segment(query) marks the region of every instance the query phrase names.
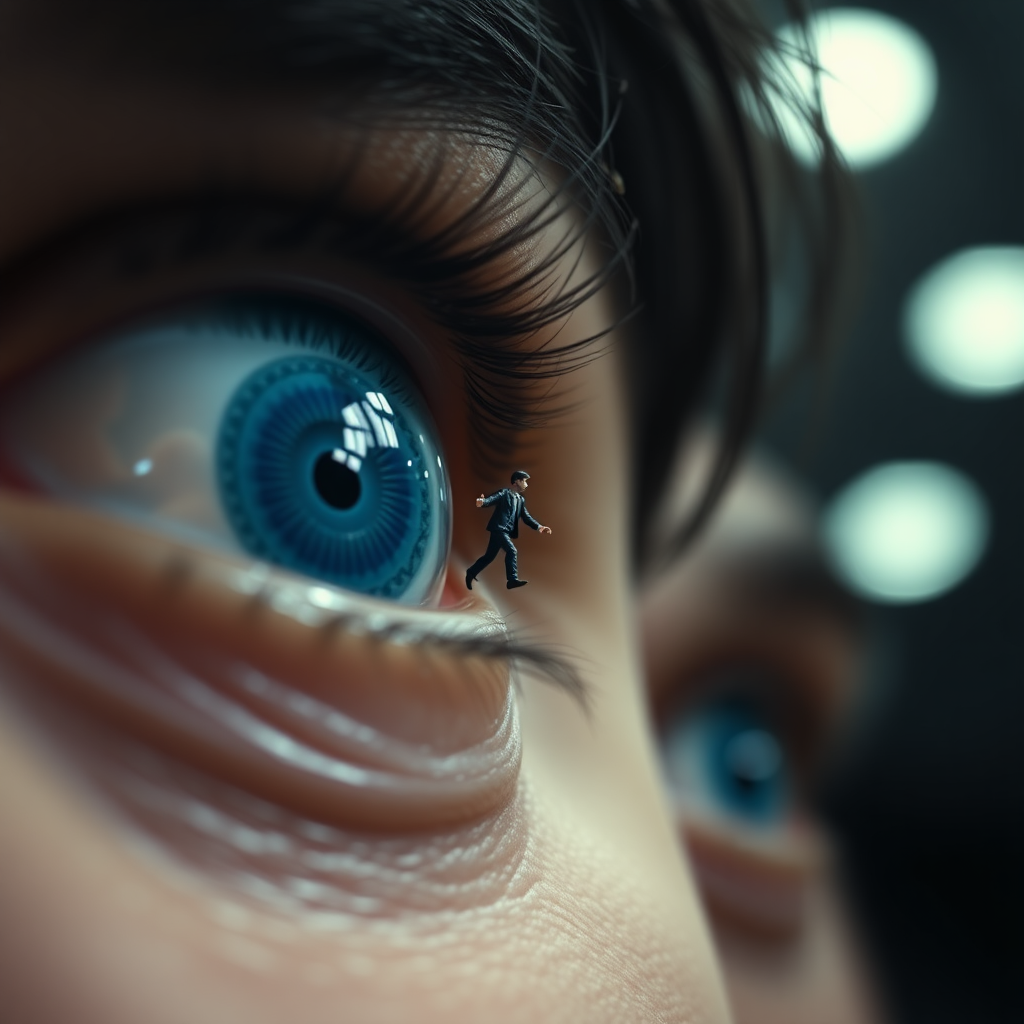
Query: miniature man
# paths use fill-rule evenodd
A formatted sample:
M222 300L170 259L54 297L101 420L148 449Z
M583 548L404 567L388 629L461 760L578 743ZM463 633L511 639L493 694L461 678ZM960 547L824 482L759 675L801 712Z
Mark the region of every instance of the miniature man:
M506 586L510 590L526 585L528 581L519 579L517 573L517 550L511 540L518 537L518 526L520 517L531 527L543 534L552 534L551 528L540 524L528 512L523 495L528 486L529 474L521 470L511 474L511 487L502 489L485 498L482 493L476 500L476 507L496 506L486 529L490 532L490 540L486 552L466 571L466 586L470 589L479 572L493 561L500 548L505 550Z

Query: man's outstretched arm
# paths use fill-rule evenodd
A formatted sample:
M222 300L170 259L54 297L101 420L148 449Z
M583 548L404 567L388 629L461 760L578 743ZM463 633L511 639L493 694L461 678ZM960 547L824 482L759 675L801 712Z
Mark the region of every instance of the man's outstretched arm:
M521 517L530 527L542 533L551 534L552 532L551 528L540 524L528 511L524 502L522 506Z

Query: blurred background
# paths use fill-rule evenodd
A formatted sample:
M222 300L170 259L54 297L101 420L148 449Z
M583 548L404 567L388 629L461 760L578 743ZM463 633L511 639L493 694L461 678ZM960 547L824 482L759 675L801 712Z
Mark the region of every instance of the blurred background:
M1024 638L1024 0L896 0L864 7L817 4L819 59L834 81L823 81L823 102L838 144L856 171L865 215L866 275L863 297L820 410L809 410L806 394L794 394L771 412L762 438L808 481L824 501L826 534L833 561L850 586L876 608L872 668L877 686L869 740L857 747L826 794L826 811L843 841L853 905L896 1020L916 1024L1024 1022ZM777 8L766 12L777 28L785 24Z

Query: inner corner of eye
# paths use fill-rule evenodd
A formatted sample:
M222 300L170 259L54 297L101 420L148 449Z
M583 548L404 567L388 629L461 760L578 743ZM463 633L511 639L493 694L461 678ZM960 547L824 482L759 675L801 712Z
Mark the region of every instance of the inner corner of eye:
M38 369L16 402L0 416L0 431L12 440L22 466L51 493L145 521L152 526L235 547L283 568L359 593L414 604L429 602L441 587L450 541L450 517L444 456L423 401L397 353L357 316L319 301L262 294L234 294L174 310L91 343Z

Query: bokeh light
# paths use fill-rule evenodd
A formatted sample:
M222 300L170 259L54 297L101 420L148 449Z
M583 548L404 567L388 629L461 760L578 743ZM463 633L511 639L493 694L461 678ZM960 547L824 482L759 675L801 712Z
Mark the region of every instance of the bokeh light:
M824 535L834 565L841 578L858 594L884 602L917 602L937 597L962 581L978 563L988 541L989 519L985 501L975 485L962 473L936 462L899 462L877 466L856 479L837 495L825 513Z
M965 249L943 260L924 274L910 291L903 309L903 331L908 353L916 367L936 385L958 394L982 397L998 395L1024 386L1024 246L992 246Z
M874 10L859 8L834 8L815 13L808 21L808 36L821 68L820 84L823 115L837 146L852 167L865 167L884 161L908 145L921 132L934 106L937 90L937 66L929 44L906 23ZM813 163L819 154L816 141L788 108L780 104L776 112L792 148L804 159ZM814 78L804 62L794 55L784 61L798 89L808 101L814 97ZM788 48L801 47L800 36L791 24L780 29L778 37Z

